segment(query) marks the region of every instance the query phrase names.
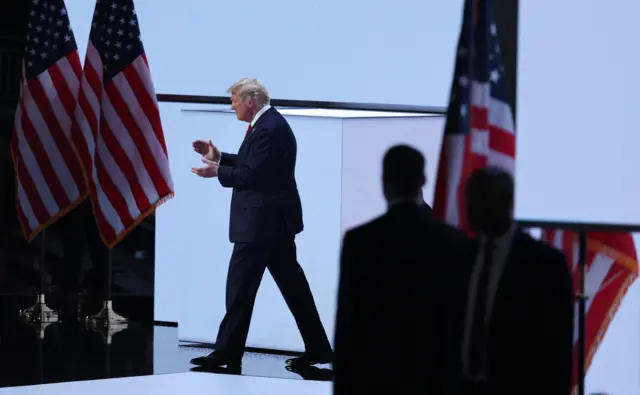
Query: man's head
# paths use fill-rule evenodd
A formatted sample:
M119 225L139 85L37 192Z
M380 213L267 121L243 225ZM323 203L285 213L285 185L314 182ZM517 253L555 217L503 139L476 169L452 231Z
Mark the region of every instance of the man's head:
M471 229L495 238L506 232L513 222L514 184L513 179L509 173L498 168L488 167L473 172L467 181L465 191L467 210L467 216Z
M238 119L245 122L252 122L255 115L263 106L269 104L270 100L269 94L266 88L254 78L243 78L231 86L226 92L231 94L232 107L235 112Z
M393 200L402 199L407 199L416 200L420 196L421 190L426 182L426 177L424 173L425 163L425 158L418 150L406 145L396 145L388 150L385 155L383 161L383 176L382 176L384 196L388 202Z

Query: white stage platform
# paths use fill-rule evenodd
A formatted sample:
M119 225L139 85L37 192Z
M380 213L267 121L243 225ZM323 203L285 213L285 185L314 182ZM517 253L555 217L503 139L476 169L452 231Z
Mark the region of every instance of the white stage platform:
M144 395L179 394L198 395L202 394L233 395L266 395L270 394L287 395L327 395L332 393L332 382L325 382L256 377L202 373L181 373L174 374L98 380L6 388L0 389L0 395Z

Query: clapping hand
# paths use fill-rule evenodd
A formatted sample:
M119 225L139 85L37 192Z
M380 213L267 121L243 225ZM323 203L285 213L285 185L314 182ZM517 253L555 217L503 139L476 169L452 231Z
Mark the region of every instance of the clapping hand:
M201 155L206 159L219 163L221 158L221 152L211 141L207 142L202 140L195 140L193 144L194 151Z
M219 165L217 162L203 158L201 161L207 165L205 167L197 168L192 168L192 172L197 175L204 178L208 178L217 177L218 173Z

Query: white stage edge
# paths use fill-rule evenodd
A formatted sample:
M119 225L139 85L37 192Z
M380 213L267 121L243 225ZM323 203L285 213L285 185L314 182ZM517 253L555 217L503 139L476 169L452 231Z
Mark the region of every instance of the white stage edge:
M174 395L178 394L201 395L267 395L271 394L286 395L330 395L332 391L332 382L325 382L228 375L190 372L186 373L87 381L5 388L0 389L0 395L137 395Z

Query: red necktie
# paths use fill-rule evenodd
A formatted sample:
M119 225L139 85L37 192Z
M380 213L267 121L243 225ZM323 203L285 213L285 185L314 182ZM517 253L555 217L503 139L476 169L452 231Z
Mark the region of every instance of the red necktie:
M252 126L250 123L245 134L245 138L246 138L251 130Z

